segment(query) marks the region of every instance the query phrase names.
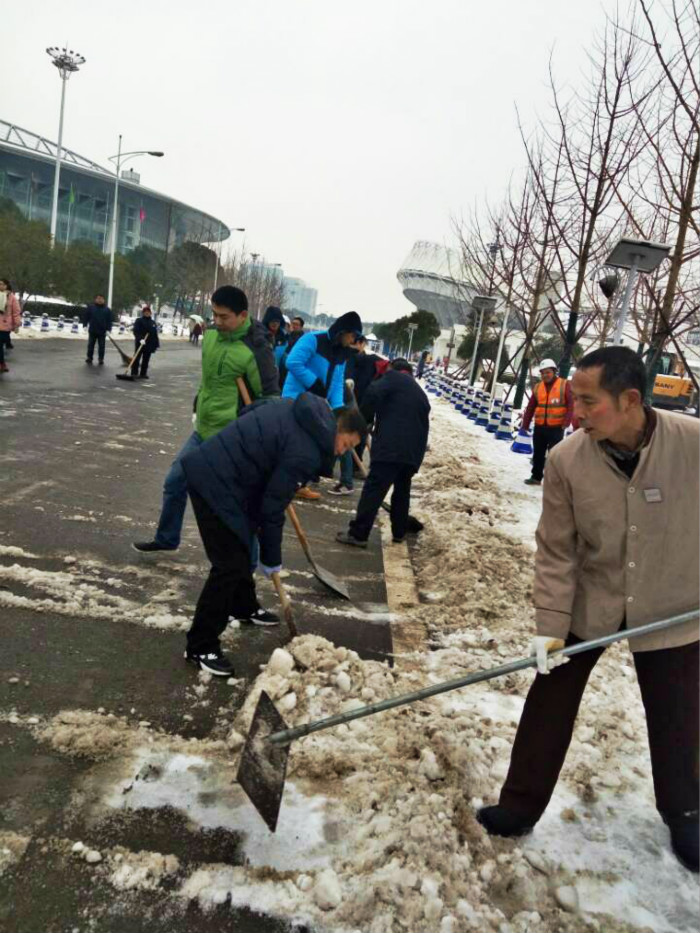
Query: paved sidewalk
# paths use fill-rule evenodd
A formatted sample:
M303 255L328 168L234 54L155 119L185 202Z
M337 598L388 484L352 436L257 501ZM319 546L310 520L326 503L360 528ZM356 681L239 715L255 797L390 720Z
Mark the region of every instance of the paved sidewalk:
M200 352L185 342L167 341L153 359L150 382L120 383L116 352L108 351L106 367L86 367L83 346L71 340L18 341L8 360L11 372L0 381L0 639L0 772L3 776L0 834L11 832L31 839L23 858L0 874L0 929L20 933L72 930L119 931L273 931L281 925L227 905L206 916L192 906L173 917L172 900L160 888L122 899L82 861L58 855L57 840L82 838L91 845L176 854L189 870L200 861L240 864L240 833L198 830L172 807L138 812L138 816L89 824L78 790L96 767L93 760L64 756L36 739L24 724L29 716L44 721L62 710L104 710L179 737L207 738L233 718L260 666L287 637L285 629L247 628L229 632L227 649L244 684L234 688L217 682L207 688L208 706L198 701L196 672L184 664L182 625L189 619L208 565L189 509L182 548L175 554L143 557L130 550L130 541L149 537L158 514L162 480L175 452L189 433L192 401L197 386ZM358 496L350 498L324 496L320 503L298 503L296 508L320 563L349 582L353 606L333 596L314 579L290 529L285 532L286 579L301 632L313 631L375 659L391 659L391 634L387 619L380 535L375 531L367 552L334 544L335 531L345 526ZM274 609L277 599L266 581L259 590L264 605ZM20 724L7 721L14 711Z

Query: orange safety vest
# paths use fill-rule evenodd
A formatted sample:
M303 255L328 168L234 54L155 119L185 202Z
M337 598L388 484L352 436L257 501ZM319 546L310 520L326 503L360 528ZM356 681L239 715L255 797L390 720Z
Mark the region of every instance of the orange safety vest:
M539 382L535 389L537 404L535 412L535 425L540 426L563 427L567 413L566 400L566 380L557 376L548 393L544 381Z

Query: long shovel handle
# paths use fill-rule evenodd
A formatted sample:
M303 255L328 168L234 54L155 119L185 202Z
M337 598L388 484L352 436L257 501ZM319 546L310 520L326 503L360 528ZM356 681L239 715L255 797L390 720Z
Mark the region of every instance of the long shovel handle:
M436 695L536 666L537 662L536 657L532 656L460 678L437 684L413 692L392 697L380 702L355 709L330 717L271 734L267 737L270 742L277 744L288 744L300 737L390 709L426 699ZM550 653L551 658L568 657L596 648L604 647L621 640L661 631L697 619L699 610L696 609L667 619L620 631L595 639L578 643Z
M292 637L296 637L298 633L294 622L292 607L278 572L272 572L271 577L279 598L285 620L289 628Z
M315 568L315 562L311 552L308 540L296 514L294 507L290 504L287 508L286 511L297 535L303 550L310 564ZM251 397L243 378L237 377L236 381L239 393L246 405L251 404Z
M362 461L358 455L355 449L352 449L352 455L354 462L361 474L365 479L368 477L368 473Z

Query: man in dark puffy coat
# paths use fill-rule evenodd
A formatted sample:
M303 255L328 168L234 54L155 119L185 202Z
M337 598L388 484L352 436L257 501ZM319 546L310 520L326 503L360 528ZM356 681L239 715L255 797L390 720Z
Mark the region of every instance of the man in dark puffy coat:
M134 367L133 375L142 379L148 379L148 368L151 356L156 352L160 345L157 325L152 319L150 306L146 305L142 308L142 316L136 319L133 326L133 332L135 340L135 353L145 337L146 342L138 358Z
M371 385L365 394L361 410L368 424L375 420L370 471L363 488L355 519L351 521L347 532L339 532L336 537L339 542L365 548L378 511L389 489L393 486L391 505L391 526L394 543L403 541L407 531L410 503L411 479L420 467L427 447L430 405L425 394L413 377L411 364L404 359L396 359L391 364L385 375Z
M263 317L262 323L266 330L275 358L275 362L279 370L281 359L286 349L288 339L285 327L285 322L284 317L280 308L273 306L269 306L266 310Z
M259 401L244 409L240 417L183 458L182 465L205 550L212 566L196 607L193 623L187 635L186 660L217 676L232 676L233 668L221 650L219 639L230 619L249 618L257 606L249 547L255 534L260 546L260 567L268 577L282 569L282 535L286 509L298 486L317 474L330 475L335 457L358 444L367 429L363 417L355 410L333 414L326 401L305 392L295 400Z
M107 306L103 295L97 294L93 303L87 307L85 322L88 328L88 344L86 362L89 366L93 364L95 342L98 346L98 359L99 365L104 365L106 341L106 333L111 332L113 320L111 311Z

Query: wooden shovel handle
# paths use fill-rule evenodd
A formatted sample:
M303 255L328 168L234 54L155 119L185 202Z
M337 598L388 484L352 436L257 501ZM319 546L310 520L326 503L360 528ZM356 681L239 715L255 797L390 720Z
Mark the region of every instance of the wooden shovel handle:
M285 590L278 572L272 572L271 577L279 598L282 608L284 617L290 631L291 637L296 637L298 633L294 621L292 607Z
M362 476L366 479L368 475L368 473L362 461L355 450L352 448L352 454L354 461Z

